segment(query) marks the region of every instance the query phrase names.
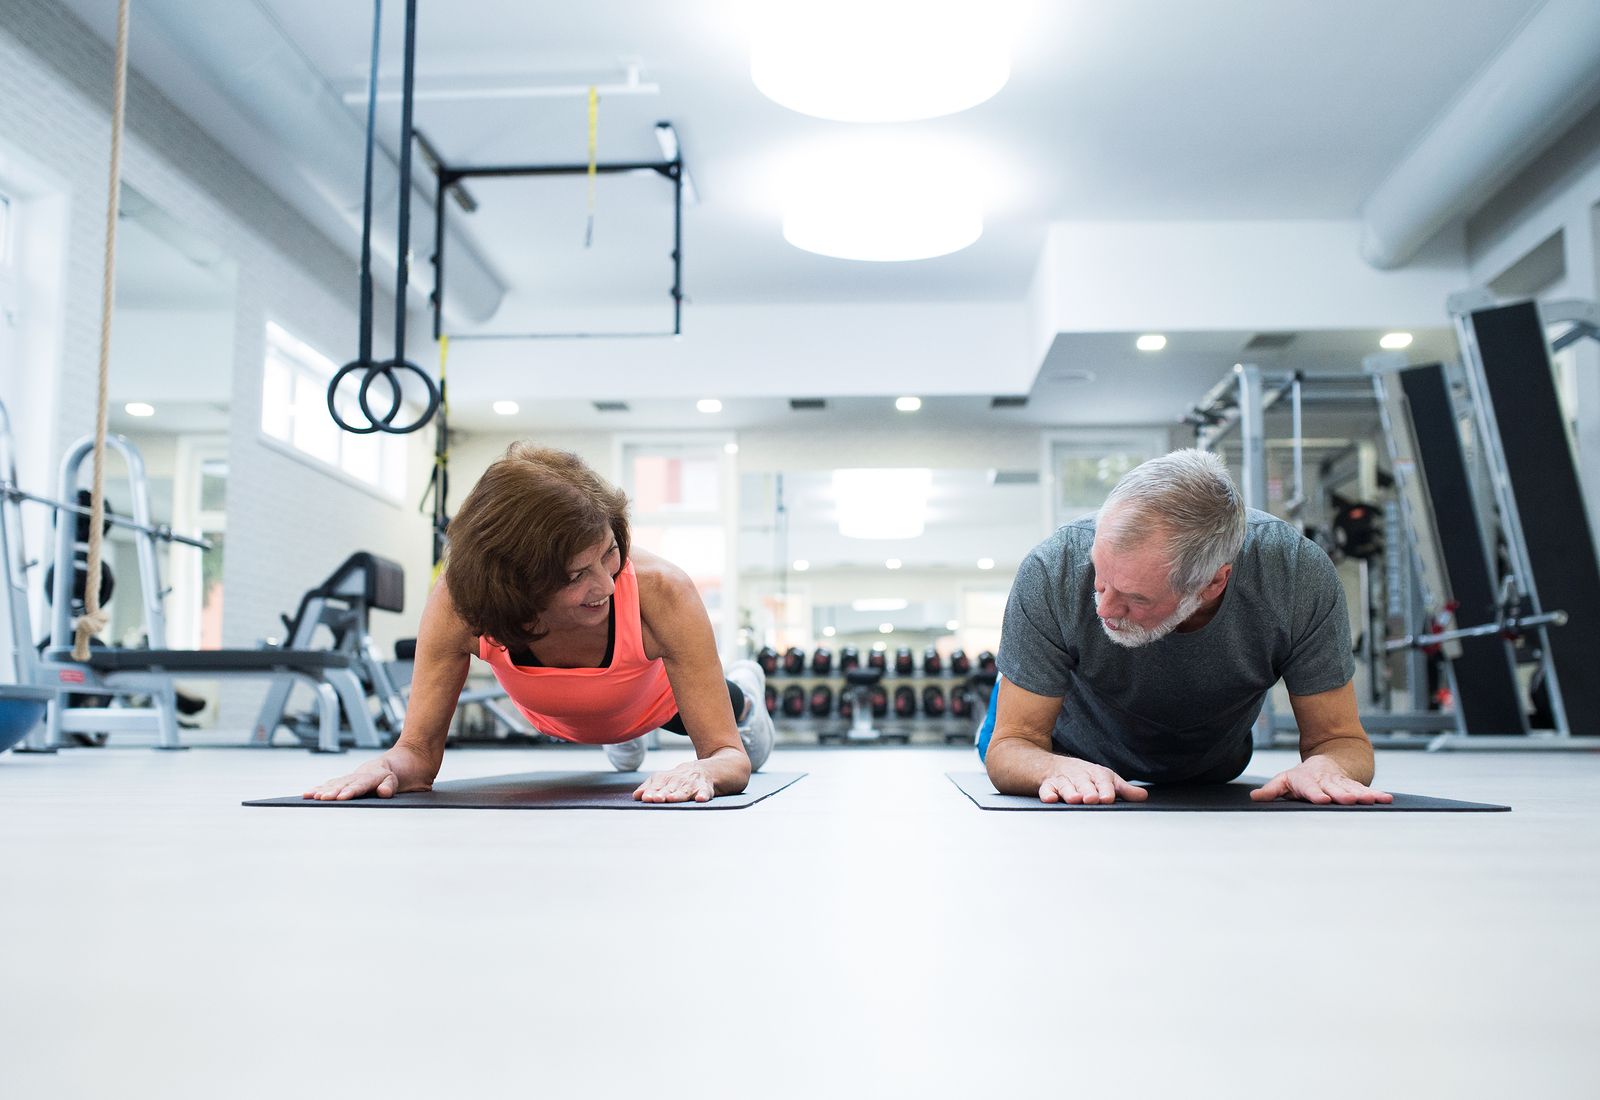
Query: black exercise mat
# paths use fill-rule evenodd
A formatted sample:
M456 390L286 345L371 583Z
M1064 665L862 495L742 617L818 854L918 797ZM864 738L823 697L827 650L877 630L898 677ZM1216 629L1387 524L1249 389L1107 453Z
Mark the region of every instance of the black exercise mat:
M1441 812L1494 812L1511 810L1508 806L1460 801L1392 792L1393 802L1385 804L1359 805L1318 804L1280 799L1266 802L1253 801L1248 793L1268 780L1245 776L1227 784L1151 786L1149 798L1141 803L1118 800L1109 804L1042 803L1036 796L998 795L985 772L951 772L946 775L980 810L1018 810L1231 812L1244 811Z
M277 807L330 807L500 809L643 809L726 810L746 808L773 795L803 778L806 773L755 773L743 794L715 798L707 802L653 803L634 801L632 793L646 777L641 773L567 771L563 772L538 772L448 781L436 784L431 791L400 794L390 798L367 797L342 801L316 801L295 796L245 801L241 805Z

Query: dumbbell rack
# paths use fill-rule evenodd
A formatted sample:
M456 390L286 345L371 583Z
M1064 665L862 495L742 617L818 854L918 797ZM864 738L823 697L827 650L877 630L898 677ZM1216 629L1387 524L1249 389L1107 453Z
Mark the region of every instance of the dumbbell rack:
M887 671L880 684L890 700L887 713L873 720L883 742L909 744L923 733L935 735L941 742L966 741L972 738L981 704L967 676L946 671L936 674L897 675ZM768 678L767 685L777 691L780 701L773 719L779 734L794 734L813 739L819 744L850 742L851 718L840 715L840 702L848 688L842 673L817 674L807 670L798 674L788 674L780 669ZM898 687L911 687L916 693L917 711L911 716L896 716L893 706L894 693ZM923 711L923 692L929 686L938 687L946 696L946 710L942 715L930 716ZM785 689L798 686L804 693L806 709L799 717L785 714L781 701ZM815 688L827 686L834 694L828 716L812 715L809 701ZM950 711L948 698L957 689L972 692L972 712L958 716Z

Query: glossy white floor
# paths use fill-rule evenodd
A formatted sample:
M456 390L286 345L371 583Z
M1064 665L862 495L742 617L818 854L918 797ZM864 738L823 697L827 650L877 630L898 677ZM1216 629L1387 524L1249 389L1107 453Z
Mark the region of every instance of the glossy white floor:
M10 1100L77 1097L269 1097L334 1093L403 1097L1138 1095L1600 1096L1600 755L1384 755L1380 771L1393 789L1515 805L1512 815L1009 814L976 810L942 775L973 764L961 750L780 751L772 766L811 776L756 808L726 813L290 811L240 808L240 799L292 792L355 757L221 750L166 754L132 747L0 761L0 1093ZM603 765L597 753L462 751L447 761L445 777ZM1268 753L1252 769L1269 773L1288 757Z

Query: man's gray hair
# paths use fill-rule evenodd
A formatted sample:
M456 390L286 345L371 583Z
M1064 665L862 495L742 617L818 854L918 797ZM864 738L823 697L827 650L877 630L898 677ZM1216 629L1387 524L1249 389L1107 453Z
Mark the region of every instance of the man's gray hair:
M1114 530L1105 532L1113 544L1125 550L1162 536L1170 565L1169 584L1173 591L1186 596L1202 589L1223 565L1232 562L1242 548L1246 530L1246 509L1224 461L1214 453L1185 448L1145 462L1122 476L1098 513L1102 520L1114 507L1118 513Z

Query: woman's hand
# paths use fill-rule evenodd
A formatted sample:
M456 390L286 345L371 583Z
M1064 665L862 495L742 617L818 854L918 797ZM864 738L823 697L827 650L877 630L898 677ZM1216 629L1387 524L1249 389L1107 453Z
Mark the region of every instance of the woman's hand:
M427 755L398 744L379 757L366 762L350 773L328 781L303 793L303 799L318 800L348 800L375 794L384 799L399 793L430 790L439 766Z
M706 802L714 797L714 784L701 760L681 764L669 770L652 774L632 793L635 800L652 803L693 802Z

